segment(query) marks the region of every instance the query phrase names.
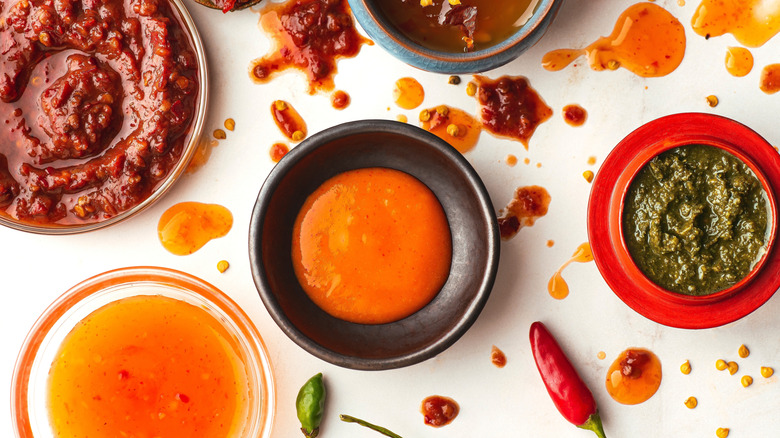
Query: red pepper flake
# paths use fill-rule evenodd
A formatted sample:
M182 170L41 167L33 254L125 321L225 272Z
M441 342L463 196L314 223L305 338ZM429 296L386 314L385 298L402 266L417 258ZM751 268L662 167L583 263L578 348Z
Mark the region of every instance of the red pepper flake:
M118 376L118 380L123 380L128 378L129 376L129 372L125 370L120 370L118 373L117 378Z
M187 395L181 393L177 393L175 396L175 398L183 403L187 403L191 400L190 399Z

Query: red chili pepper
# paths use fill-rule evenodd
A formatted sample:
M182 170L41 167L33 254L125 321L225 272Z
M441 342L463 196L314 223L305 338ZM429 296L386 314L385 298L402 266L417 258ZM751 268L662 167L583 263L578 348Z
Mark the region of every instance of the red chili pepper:
M554 338L542 323L537 321L532 324L530 330L530 339L532 352L538 369L549 394L560 413L570 422L578 427L592 431L601 438L606 438L594 398Z

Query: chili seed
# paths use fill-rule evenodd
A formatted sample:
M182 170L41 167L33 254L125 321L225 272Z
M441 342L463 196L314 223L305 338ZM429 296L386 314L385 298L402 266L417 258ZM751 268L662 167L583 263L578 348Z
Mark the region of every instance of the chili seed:
M695 397L692 396L687 399L686 399L684 403L686 407L690 409L693 409L698 406L697 405L698 403L696 397Z
M687 375L690 374L691 370L691 366L689 360L687 360L680 366L680 370L683 374Z
M274 103L276 110L281 111L283 111L287 109L288 107L287 103L284 101L280 100L276 100Z
M304 139L305 135L302 131L298 130L296 131L294 131L292 135L292 140L298 142Z
M716 436L719 438L724 438L728 437L730 431L729 428L718 428L716 431Z
M593 181L594 177L595 176L593 172L589 170L587 170L583 172L583 176L588 183L590 183Z
M711 107L715 107L718 105L719 101L718 97L714 95L710 95L706 97L707 104Z
M449 112L449 108L448 107L444 105L441 105L436 108L436 112L440 115L443 116L447 116Z
M229 267L229 262L225 260L222 260L217 263L217 268L220 273L224 273Z
M451 76L449 76L448 83L453 85L457 85L461 83L461 79L459 76L453 75Z
M743 344L739 347L738 351L738 355L742 358L744 358L748 357L750 353L748 348Z
M717 370L722 371L726 369L727 368L727 364L725 360L721 359L718 359L716 362L715 366Z
M431 116L429 110L425 109L421 111L419 115L419 120L422 122L426 122L430 120Z
M466 92L468 96L473 96L475 95L477 90L477 86L476 83L472 82L467 83Z
M230 131L234 131L235 127L235 123L234 119L230 118L229 118L225 120L224 124L225 128L229 130Z
M773 368L769 367L763 367L763 365L760 369L760 372L763 377L768 378L772 376L774 372Z
M610 70L617 70L620 66L621 65L619 61L615 60L609 60L607 64L607 68Z
M219 140L227 139L226 138L226 134L224 130L220 129L216 129L213 133L213 137Z
M453 137L457 137L460 135L460 131L459 127L455 124L449 124L446 129L447 133L451 136Z
M739 367L737 363L733 361L729 361L727 364L727 367L730 374L733 375L738 371Z
M743 387L747 387L751 385L753 383L753 379L751 376L747 375L746 375L741 378L741 383Z

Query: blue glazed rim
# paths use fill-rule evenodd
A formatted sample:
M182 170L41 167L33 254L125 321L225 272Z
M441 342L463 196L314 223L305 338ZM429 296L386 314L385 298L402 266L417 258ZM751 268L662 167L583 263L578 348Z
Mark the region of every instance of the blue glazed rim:
M564 0L539 0L531 17L513 36L492 47L468 53L454 53L435 51L420 45L399 32L382 14L376 3L384 0L347 0L356 18L367 34L385 50L398 59L410 65L426 71L451 74L479 73L499 67L513 60L530 48L541 38L553 20Z

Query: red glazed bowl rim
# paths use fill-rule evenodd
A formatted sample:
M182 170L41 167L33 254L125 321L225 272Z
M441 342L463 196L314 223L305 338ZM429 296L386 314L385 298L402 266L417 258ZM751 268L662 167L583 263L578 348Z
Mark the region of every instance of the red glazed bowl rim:
M780 255L775 244L779 210L775 193L780 184L780 155L762 136L744 125L725 117L701 113L680 113L659 118L640 127L624 138L606 158L593 182L588 208L588 234L595 262L601 274L614 293L631 308L647 318L664 325L681 328L695 329L716 327L735 321L751 313L767 301L780 286L780 276L775 274L780 268ZM647 278L634 263L623 238L622 217L625 196L628 188L639 170L652 158L665 151L678 147L693 144L701 144L721 148L745 162L757 176L765 191L770 217L766 250L751 272L736 284L724 290L705 296L688 296L663 289Z

